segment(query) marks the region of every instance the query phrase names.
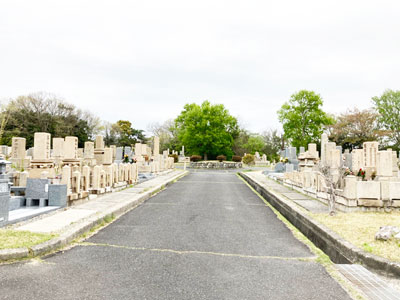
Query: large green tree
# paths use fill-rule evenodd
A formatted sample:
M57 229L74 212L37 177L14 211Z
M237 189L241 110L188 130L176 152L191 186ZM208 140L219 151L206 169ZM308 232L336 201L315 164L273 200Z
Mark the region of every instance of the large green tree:
M372 98L376 110L379 114L378 120L380 128L387 131L390 140L396 148L400 148L400 91L395 91L388 89L379 97L376 96Z
M320 95L312 91L302 90L292 95L288 102L284 103L278 113L279 121L283 124L284 135L294 147L306 146L310 143L319 141L320 136L323 132L324 126L328 125L333 123L333 119L322 110L323 101Z
M178 138L181 144L185 146L186 152L192 154L203 155L204 159L213 158L221 154L228 156L233 154L232 149L233 143L239 132L239 126L236 118L230 115L228 110L221 104L212 105L209 101L205 101L200 105L194 103L185 105L184 109L181 113L175 120Z

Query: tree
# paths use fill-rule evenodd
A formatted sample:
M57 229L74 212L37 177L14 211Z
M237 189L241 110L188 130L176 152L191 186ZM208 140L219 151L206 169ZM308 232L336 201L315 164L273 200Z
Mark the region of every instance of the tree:
M250 136L250 133L246 130L242 128L241 128L237 136L234 141L234 143L232 149L235 154L240 156L244 156L245 153L248 153L248 148L247 150L246 145Z
M246 153L255 154L255 152L263 153L263 149L265 148L265 142L262 136L261 136L257 134L252 134L254 135L250 135L246 144L244 145L247 150Z
M268 160L273 161L278 161L280 157L279 152L284 146L285 142L282 135L278 134L278 130L271 130L267 131L264 131L262 134L264 141L264 147L262 151L263 153L267 155Z
M4 128L4 134L2 138L2 143L10 145L12 136L25 137L28 148L33 146L33 137L35 132L48 132L54 137L77 136L78 140L79 146L83 148L84 143L98 131L99 127L99 119L88 112L83 112L74 106L51 94L41 92L18 97L15 99L11 99L4 113L9 115L8 121Z
M179 141L177 135L177 131L175 125L174 120L168 120L161 124L157 123L153 123L149 124L148 129L148 131L152 132L154 136L158 136L160 140L160 150L164 150L168 149L173 150L179 150Z
M336 117L335 123L329 127L330 139L340 145L345 149L361 148L363 143L367 141L374 141L380 139L383 133L378 128L378 113L372 109L366 109L361 111L356 108L354 108L343 113Z
M317 174L322 177L326 190L329 196L328 203L328 212L330 216L334 216L336 213L336 211L335 204L336 206L337 189L342 188L342 186L348 170L342 164L336 172L333 172L332 168L328 166L323 166L321 162L317 165Z
M376 96L372 98L376 110L379 114L378 121L380 128L387 131L390 140L394 145L395 149L400 147L400 117L399 119L400 111L400 91L395 91L388 89L383 93L381 97Z
M323 102L321 96L312 91L302 90L297 93L293 94L288 102L284 103L278 113L279 120L283 126L285 139L286 137L294 147L306 146L310 143L318 141L323 131L324 126L334 123L333 121L322 109Z
M209 101L205 101L200 105L194 103L185 105L184 109L181 113L175 120L178 138L180 142L190 154L195 154L204 155L204 159L210 158L214 158L218 155L222 154L229 157L233 154L232 149L233 143L239 132L237 119L229 114L228 110L221 104L212 105Z
M114 133L117 138L117 140L116 144L119 146L131 146L138 142L144 142L146 141L146 137L144 135L143 130L140 130L132 128L132 124L130 121L124 120L120 120L111 126Z

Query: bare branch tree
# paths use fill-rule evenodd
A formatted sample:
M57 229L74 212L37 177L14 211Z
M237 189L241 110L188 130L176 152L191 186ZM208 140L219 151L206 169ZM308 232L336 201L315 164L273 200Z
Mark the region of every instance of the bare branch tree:
M336 192L338 188L340 188L348 170L342 164L334 175L333 170L330 166L323 166L319 163L317 172L323 179L329 196L328 201L328 207L329 215L334 216L336 213L336 199L337 195Z

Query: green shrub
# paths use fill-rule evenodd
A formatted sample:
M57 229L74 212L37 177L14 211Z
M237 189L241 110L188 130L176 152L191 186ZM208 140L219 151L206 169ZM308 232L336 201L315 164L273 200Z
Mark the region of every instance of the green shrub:
M235 162L241 162L242 161L242 157L237 155L233 155L235 156L232 156L232 161Z
M255 160L255 159L254 155L250 154L246 154L243 158L243 163L249 165L250 165L254 164Z
M174 163L177 163L178 161L178 155L176 154L170 154L169 157L173 157L174 159Z
M198 155L192 155L190 159L190 161L195 162L200 161L202 158L202 156Z
M219 155L215 158L220 162L226 161L227 157L224 155Z

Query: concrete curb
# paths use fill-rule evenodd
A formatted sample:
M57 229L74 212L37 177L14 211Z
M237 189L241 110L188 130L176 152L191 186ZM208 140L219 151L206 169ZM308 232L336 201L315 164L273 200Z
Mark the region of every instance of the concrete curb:
M259 182L245 173L240 172L239 175L262 196L288 220L319 248L329 256L334 263L359 263L380 273L391 276L400 277L400 263L391 261L366 252L355 246L349 242L343 239L337 234L308 216L293 203L285 199L279 194L267 189Z
M124 214L132 208L142 203L152 197L153 195L172 183L188 174L188 171L183 172L152 188L140 195L140 197L128 202L123 202L119 205L115 206L108 210L89 217L78 222L72 225L59 236L43 243L33 246L30 248L24 248L4 249L0 250L0 262L4 262L9 260L13 260L27 258L31 258L57 250L66 246L72 242L72 241L102 222L105 217L118 217Z

